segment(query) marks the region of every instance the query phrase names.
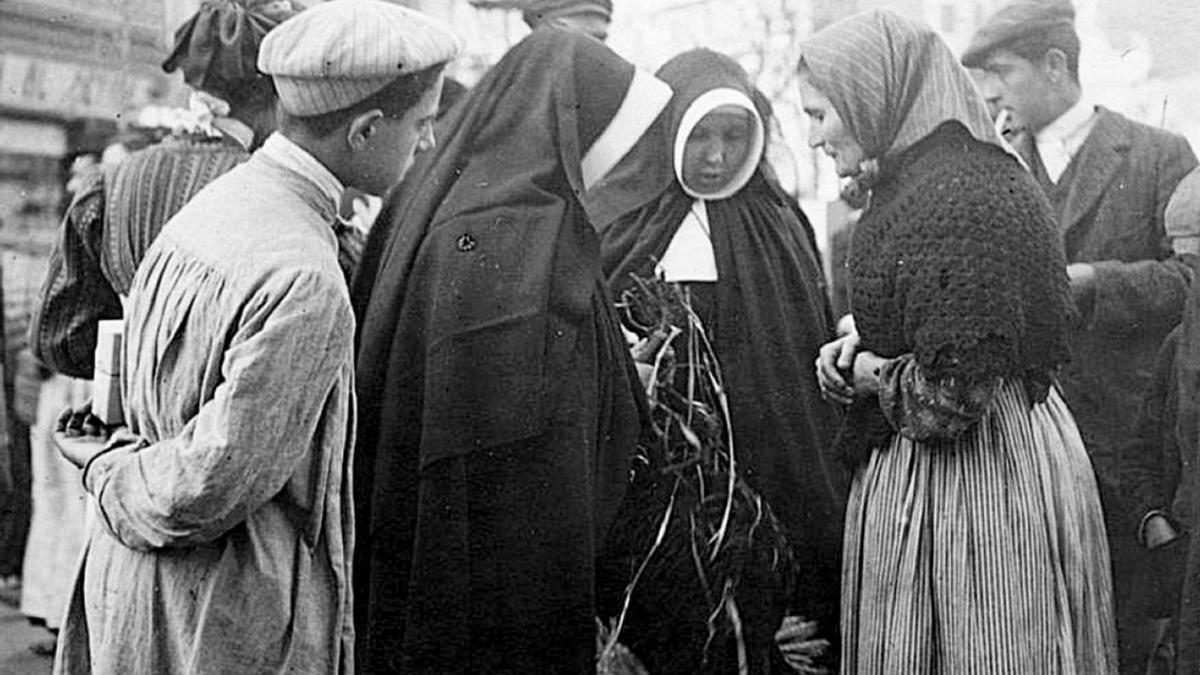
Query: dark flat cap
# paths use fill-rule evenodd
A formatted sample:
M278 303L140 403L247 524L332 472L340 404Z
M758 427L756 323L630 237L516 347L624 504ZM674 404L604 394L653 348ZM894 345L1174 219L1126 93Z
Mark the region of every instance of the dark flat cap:
M988 19L972 38L961 59L962 64L967 67L980 67L995 50L1002 48L1022 37L1064 27L1074 28L1075 10L1069 0L1017 0L1000 9Z
M523 7L523 20L532 27L544 21L559 17L586 14L595 14L611 20L613 9L612 0L528 0Z

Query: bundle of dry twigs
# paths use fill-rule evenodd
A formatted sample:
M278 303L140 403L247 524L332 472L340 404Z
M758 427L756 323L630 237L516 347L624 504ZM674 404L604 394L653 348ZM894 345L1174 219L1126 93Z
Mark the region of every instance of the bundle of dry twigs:
M773 664L786 662L802 672L821 651L822 642L795 623L783 623L794 577L791 548L767 502L739 476L738 457L720 365L711 341L684 285L637 278L619 301L627 323L643 336L640 358L651 365L648 388L654 435L644 452L631 492L613 529L600 572L602 608L607 576L612 619L601 629L601 673L637 673L626 647L654 674L711 672L769 672Z

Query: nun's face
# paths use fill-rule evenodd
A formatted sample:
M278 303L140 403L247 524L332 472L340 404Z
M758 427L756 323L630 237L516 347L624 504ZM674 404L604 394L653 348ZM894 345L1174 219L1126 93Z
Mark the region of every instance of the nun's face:
M753 123L749 112L740 106L724 105L716 108L703 117L691 131L684 147L682 173L683 182L694 192L704 194L718 193L730 184L746 161L753 137Z
M834 162L837 174L841 177L849 177L857 175L865 158L863 149L846 127L830 100L813 85L809 77L802 71L798 81L804 111L809 118L809 147L822 149Z

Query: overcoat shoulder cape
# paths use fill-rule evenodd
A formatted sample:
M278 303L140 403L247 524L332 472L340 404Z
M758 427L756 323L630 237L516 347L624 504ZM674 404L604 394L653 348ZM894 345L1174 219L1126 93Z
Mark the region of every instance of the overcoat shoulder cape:
M592 560L596 543L621 496L642 422L642 403L629 356L599 278L599 241L591 223L644 203L652 193L617 167L665 106L670 89L583 34L548 27L539 29L511 50L446 118L437 149L425 156L385 209L356 287L361 320L358 380L362 414L355 473L360 542L356 584L365 660L375 670L454 672L483 668L531 672L593 668Z

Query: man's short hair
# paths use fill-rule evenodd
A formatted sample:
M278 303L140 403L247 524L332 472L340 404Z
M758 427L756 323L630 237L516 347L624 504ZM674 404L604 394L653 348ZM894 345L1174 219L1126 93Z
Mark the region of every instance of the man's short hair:
M1067 68L1072 77L1078 80L1080 42L1075 29L1075 9L1069 0L1014 0L998 10L976 31L962 56L961 63L968 68L981 68L996 51L1007 50L1028 61L1041 61L1050 49L1059 49L1067 56Z
M355 117L378 108L387 117L398 118L406 114L436 82L446 64L440 63L412 73L400 76L379 91L356 103L342 109L310 116L288 116L300 123L311 133L319 137L326 137Z

